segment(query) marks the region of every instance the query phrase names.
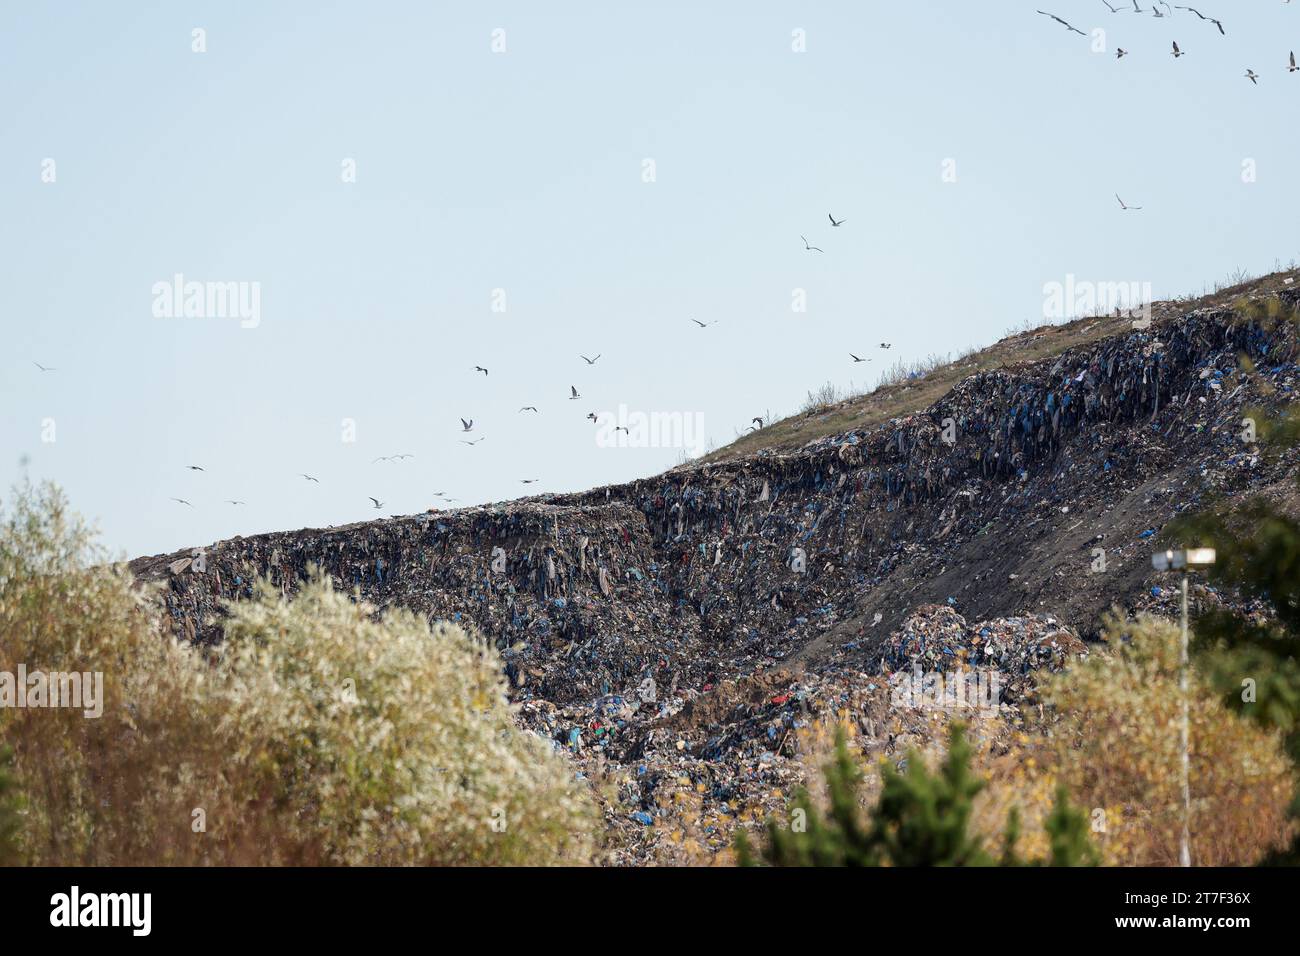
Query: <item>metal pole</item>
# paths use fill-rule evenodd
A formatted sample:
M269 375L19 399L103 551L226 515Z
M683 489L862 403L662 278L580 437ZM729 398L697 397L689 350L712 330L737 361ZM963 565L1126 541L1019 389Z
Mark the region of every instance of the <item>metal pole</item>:
M1181 782L1184 814L1180 846L1180 866L1191 867L1190 847L1189 718L1189 649L1188 624L1188 577L1185 572L1182 578L1182 619L1180 657L1180 681L1182 716L1181 723Z

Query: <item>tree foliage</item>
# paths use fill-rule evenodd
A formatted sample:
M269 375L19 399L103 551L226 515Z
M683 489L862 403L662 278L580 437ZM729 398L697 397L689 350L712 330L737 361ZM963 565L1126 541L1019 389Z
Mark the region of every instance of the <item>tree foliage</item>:
M905 770L882 764L882 787L877 804L865 817L858 802L862 773L851 754L843 731L837 733L834 756L823 769L829 796L825 815L815 806L805 789L795 794L790 823L768 821L761 862L774 866L952 866L1095 865L1097 852L1088 839L1085 816L1070 806L1064 789L1059 791L1055 808L1045 823L1052 852L1046 860L1024 860L1017 854L1020 822L1016 811L1009 813L999 856L992 856L970 829L973 800L985 785L971 771L971 749L960 724L953 724L946 757L936 772L928 770L918 754L909 751ZM757 865L758 861L743 833L736 840L740 865Z

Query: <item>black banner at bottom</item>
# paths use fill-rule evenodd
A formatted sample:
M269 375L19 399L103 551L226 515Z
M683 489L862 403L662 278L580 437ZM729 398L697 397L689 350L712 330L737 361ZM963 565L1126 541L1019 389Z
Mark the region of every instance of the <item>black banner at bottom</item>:
M48 869L0 869L0 903L6 943L76 934L85 942L93 936L130 943L144 940L230 942L245 940L340 944L352 940L374 943L377 934L442 932L483 933L484 943L524 933L531 947L554 939L573 942L665 933L697 941L701 938L758 939L768 946L787 932L806 941L809 930L869 926L905 932L915 943L952 941L987 934L1050 932L1055 939L1114 937L1181 938L1194 933L1225 944L1259 930L1277 933L1294 921L1295 882L1288 869L990 869L829 871L750 869L535 870L521 869Z

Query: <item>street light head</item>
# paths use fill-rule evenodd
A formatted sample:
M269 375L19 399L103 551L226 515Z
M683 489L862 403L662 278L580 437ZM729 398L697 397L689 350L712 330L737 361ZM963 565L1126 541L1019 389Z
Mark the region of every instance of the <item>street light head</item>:
M1152 555L1152 565L1154 569L1162 571L1175 570L1190 568L1207 567L1215 563L1216 557L1216 551L1212 548L1197 548L1185 550L1170 550Z

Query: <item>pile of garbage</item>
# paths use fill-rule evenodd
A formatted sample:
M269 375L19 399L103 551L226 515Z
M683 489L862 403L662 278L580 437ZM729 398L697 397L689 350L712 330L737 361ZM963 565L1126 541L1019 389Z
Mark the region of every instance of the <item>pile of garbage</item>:
M1063 625L1053 615L1041 614L986 620L973 625L948 605L928 605L917 609L883 644L874 663L874 673L885 675L908 675L915 672L944 674L959 669L989 669L999 671L1002 702L1018 703L1031 696L1036 671L1058 672L1089 652L1086 645L1072 629Z
M1136 609L1169 605L1148 560L1166 522L1209 496L1245 495L1295 470L1296 456L1268 459L1241 433L1246 404L1275 409L1292 400L1300 374L1293 323L1262 327L1225 310L1207 310L1065 351L1046 360L974 373L924 412L812 442L798 451L688 466L622 486L329 528L253 536L131 562L137 577L161 583L160 602L176 633L193 642L220 641L224 602L248 596L259 577L291 596L314 565L379 608L399 607L473 628L500 649L522 726L549 739L588 776L614 782L610 821L627 848L621 862L645 862L664 839L658 824L688 803L709 846L726 844L731 828L780 805L802 773L801 733L828 715L860 725L862 746L885 755L932 737L943 709L901 707L889 676L904 672L945 673L958 666L998 673L1006 711L1026 701L1036 672L1060 670L1085 650L1093 621L1115 602Z

